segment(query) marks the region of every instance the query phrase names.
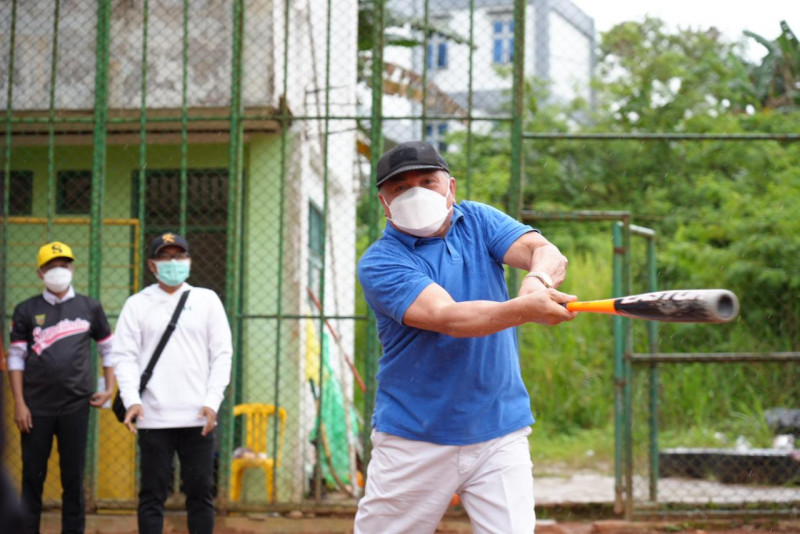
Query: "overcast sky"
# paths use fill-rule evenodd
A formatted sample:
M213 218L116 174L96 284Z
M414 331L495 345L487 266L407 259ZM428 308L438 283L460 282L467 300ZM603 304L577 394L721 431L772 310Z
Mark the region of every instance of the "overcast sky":
M758 0L754 2L738 2L727 0L571 0L595 20L595 28L600 32L607 30L617 23L626 20L641 20L647 15L658 17L675 27L707 28L715 25L729 40L739 40L745 28L769 39L775 39L780 33L780 20L786 20L796 35L800 33L800 0ZM764 49L760 45L750 46L750 53L756 57L762 57Z

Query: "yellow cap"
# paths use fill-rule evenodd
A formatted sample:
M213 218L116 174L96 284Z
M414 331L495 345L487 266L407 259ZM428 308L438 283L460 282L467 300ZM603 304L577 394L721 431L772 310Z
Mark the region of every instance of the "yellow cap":
M41 247L38 253L38 259L37 264L39 269L40 268L51 260L58 258L67 258L73 260L75 260L72 250L69 246L61 242L51 242Z

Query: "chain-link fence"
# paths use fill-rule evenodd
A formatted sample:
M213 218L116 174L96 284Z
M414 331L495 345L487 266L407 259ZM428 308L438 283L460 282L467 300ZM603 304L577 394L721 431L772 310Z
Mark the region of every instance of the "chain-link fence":
M355 313L354 273L358 155L356 151L357 11L355 2L274 3L257 1L145 2L9 2L0 4L5 125L3 180L3 318L7 327L14 305L42 289L36 275L35 252L46 241L59 240L72 246L76 256L75 290L99 298L114 325L127 296L156 281L145 264L147 247L153 237L169 230L189 239L193 260L191 284L216 290L226 306L235 337L235 364L218 435L216 472L219 505L301 501L318 489L337 485L354 492L360 416L353 405L354 374L347 363L352 362ZM137 455L135 441L105 408L93 413L87 477L92 506L131 507L137 496ZM234 404L275 406L281 425L270 419L261 439L250 440L256 416L234 415ZM19 443L9 408L3 425L10 439L3 460L16 481L21 474ZM59 502L58 454L53 448L44 504ZM237 459L272 459L233 477L232 469ZM330 45L334 27L353 37ZM172 504L181 504L177 464ZM13 407L9 392L4 405Z
M707 280L706 285L731 287L741 298L741 317L733 323L718 325L635 325L626 357L629 386L626 403L629 408L625 441L627 510L634 516L681 516L702 510L704 514L726 516L741 514L759 517L792 513L800 499L800 457L795 440L800 431L800 412L797 408L797 363L800 358L795 337L797 313L790 311L781 317L771 317L772 311L764 315L765 294L756 294L747 284L739 285L734 272L743 267L731 265L717 271L717 280ZM767 214L753 226L770 225L770 231L761 238L791 242L788 227L773 224L774 214ZM646 266L649 274L640 280L655 290L658 286L655 263ZM757 257L741 258L738 262L758 261ZM713 262L713 250L703 260ZM703 225L717 225L714 221L704 219ZM655 235L647 244L652 247L657 239ZM736 225L726 220L720 227ZM740 247L744 238L731 246ZM777 310L784 306L775 302Z
M457 198L484 201L540 227L572 260L566 290L585 298L680 287L729 287L742 298L742 320L727 326L668 326L658 330L659 345L646 345L645 325L583 317L555 332L525 326L520 335L522 365L539 425L567 435L594 428L613 433L615 448L592 467L614 478L617 493L596 496L602 502L629 497L628 510L681 503L699 483L687 473L730 481L705 469L681 470L678 449L735 449L739 435L756 449L767 448L766 409L794 407L797 397L796 363L671 366L650 374L624 367L639 353L792 353L798 349L797 277L788 272L796 251L798 137L790 83L775 84L764 66L735 61L737 51L708 31L671 32L651 19L618 28L599 40L592 17L568 0L348 0L202 0L28 1L0 1L0 101L5 112L2 158L2 315L5 333L15 304L42 290L35 272L35 250L50 239L67 242L77 254L75 289L100 299L113 325L127 297L155 281L145 263L148 242L164 230L187 236L193 256L191 284L214 289L224 301L234 336L234 368L219 422L216 469L218 508L239 510L317 502L334 492L350 503L359 495L369 453L368 435L379 353L375 326L357 287L354 267L361 252L379 236L383 214L370 181L381 152L398 142L423 138L444 152L458 184ZM104 409L93 411L86 476L93 507L131 508L137 496L137 451L133 437ZM740 503L765 501L761 486L782 487L779 508L797 501L793 479L750 478L737 494ZM17 482L21 468L18 436L6 387L3 462ZM59 503L58 457L52 454L45 495L48 506ZM658 269L654 272L643 243L658 243ZM264 428L242 405L258 405L266 415ZM693 508L719 504L698 491ZM645 410L660 400L660 410L646 426ZM181 504L178 482L170 503ZM633 224L654 231L637 235ZM237 471L246 462L263 467ZM611 238L617 221L623 233Z

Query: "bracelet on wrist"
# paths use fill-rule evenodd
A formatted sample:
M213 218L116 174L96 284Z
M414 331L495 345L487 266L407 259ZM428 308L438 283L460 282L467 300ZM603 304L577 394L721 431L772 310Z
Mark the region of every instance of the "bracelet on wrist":
M524 278L536 278L541 281L546 288L553 288L553 281L551 277L547 273L540 271L530 271Z

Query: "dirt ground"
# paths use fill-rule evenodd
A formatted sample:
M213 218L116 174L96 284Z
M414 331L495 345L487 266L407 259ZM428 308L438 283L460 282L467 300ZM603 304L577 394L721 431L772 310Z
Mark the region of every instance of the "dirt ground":
M800 510L793 509L788 503L798 502L797 488L760 488L715 484L706 481L664 480L659 483L659 495L667 495L676 502L696 503L725 502L727 494L734 503L742 494L755 495L764 503L785 503L784 511L794 510L794 515L744 519L727 518L717 519L694 515L692 520L680 519L669 521L621 521L613 512L614 478L604 473L564 471L552 472L536 478L537 504L537 534L760 534L773 533L777 534L800 533ZM285 506L278 512L257 511L217 516L215 534L348 534L353 532L355 503L342 495L328 494L325 499L325 508L295 508ZM108 511L87 516L86 534L132 534L137 531L135 511ZM437 534L467 534L472 532L468 517L459 506L449 510L437 529ZM165 515L164 534L182 534L187 532L185 512L171 511ZM60 515L56 509L43 513L42 534L60 534ZM183 510L180 503L171 510Z
M766 518L752 520L702 520L665 522L642 521L600 520L560 521L549 519L540 519L537 523L536 534L673 534L677 533L694 534L759 534L774 533L779 534L800 533L800 519L783 520ZM215 534L348 534L353 532L353 517L350 513L324 516L296 511L279 515L273 514L249 514L241 516L217 517ZM129 513L125 515L87 515L86 534L132 534L137 531L135 514ZM445 517L436 532L440 534L467 534L472 532L468 518L463 513L453 512ZM166 515L164 534L182 534L186 532L186 518L184 513L171 512ZM60 516L56 511L43 514L41 534L56 534L60 532Z

